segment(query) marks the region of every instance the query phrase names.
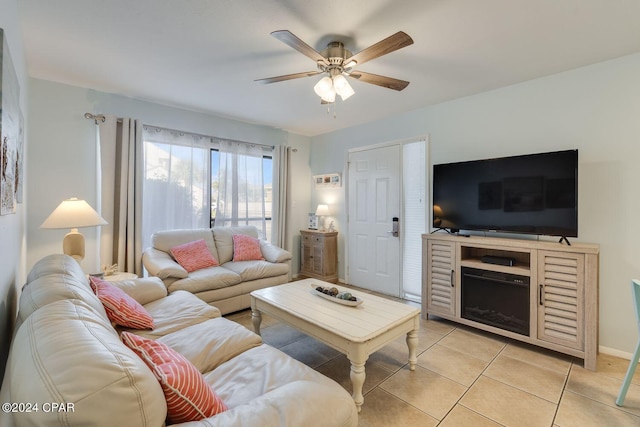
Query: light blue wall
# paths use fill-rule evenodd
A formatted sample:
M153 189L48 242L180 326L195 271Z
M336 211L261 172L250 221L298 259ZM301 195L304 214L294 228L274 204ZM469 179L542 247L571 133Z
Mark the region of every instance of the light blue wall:
M25 235L25 214L28 203L16 204L16 214L0 216L0 382L1 382L8 353L16 307L16 299L25 277L24 268L26 254ZM20 105L25 121L25 127L29 120L27 108L27 95L29 91L27 77L26 64L21 31L19 27L19 16L16 0L2 0L0 4L0 26L4 31L20 88ZM25 145L28 145L28 130L25 128ZM28 167L26 161L24 165L25 171Z
M637 167L640 156L640 53L425 108L363 125L313 137L311 141L311 174L340 171L344 169L347 149L429 134L432 164L455 161L577 148L579 153L579 241L600 243L600 345L615 350L631 353L637 340L637 333L630 298L629 281L640 276L640 222L637 218L640 207ZM335 211L344 230L344 186L336 197ZM344 277L344 250L340 250L341 277ZM312 205L324 195L313 190Z
M27 156L30 164L27 197L31 208L27 215L27 244L28 248L27 269L31 268L34 262L48 254L61 252L61 242L67 230L43 230L38 227L57 205L63 200L73 196L86 199L92 206L96 205L96 166L95 123L83 117L86 112L136 118L147 124L232 139L270 145L288 144L297 149L304 157L300 167L296 166L293 171L298 177L293 181L310 182L308 164L309 138L288 133L279 129L240 122L215 116L166 106L101 92L37 79L30 79L31 90L29 105L32 118L29 149ZM86 240L86 256L82 263L84 270L90 272L99 267L96 254L97 230L88 229L84 233ZM302 191L297 187L292 196L292 203L305 209L308 204L308 186ZM304 217L294 218L290 221L291 234L304 224Z
M299 150L292 156L294 174L289 231L294 251L294 272L298 269L297 230L306 227L306 213L314 210L317 202L330 200L339 231L345 231L344 188L318 191L311 183L310 174L344 172L348 149L429 134L432 163L574 148L580 149L579 240L600 244L600 345L612 349L630 353L637 338L629 295L629 279L640 276L640 251L634 243L640 238L640 226L634 216L639 207L634 174L640 148L640 55L634 55L429 107L374 122L311 138L290 134L281 130L249 124L85 89L34 79L27 79L18 29L16 6L1 3L0 24L14 36L10 41L22 86L29 89L27 161L27 198L16 216L0 217L1 249L0 287L5 298L23 270L45 254L59 252L63 231L39 230L40 223L62 199L75 195L95 202L93 171L95 167L94 124L82 116L87 112L136 117L149 124L274 145L288 143ZM26 260L19 258L24 251L25 214L28 255ZM340 251L340 275L344 277L343 245ZM87 251L96 242L87 237Z

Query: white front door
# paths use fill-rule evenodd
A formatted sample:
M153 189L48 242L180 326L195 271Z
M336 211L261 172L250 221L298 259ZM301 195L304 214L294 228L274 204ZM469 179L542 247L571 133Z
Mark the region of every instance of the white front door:
M399 297L401 289L400 280L400 238L392 233L394 218L401 219L400 202L400 164L401 144L362 150L349 153L348 200L348 282L352 285Z

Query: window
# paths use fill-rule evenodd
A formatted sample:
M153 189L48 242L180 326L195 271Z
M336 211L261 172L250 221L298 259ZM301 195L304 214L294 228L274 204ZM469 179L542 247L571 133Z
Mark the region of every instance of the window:
M252 168L248 175L244 177L235 177L231 182L231 186L236 188L235 193L238 197L235 204L232 198L225 198L220 183L221 177L220 164L221 154L219 149L210 149L211 162L210 197L210 227L217 225L221 226L252 225L256 226L266 240L271 240L273 195L272 187L273 165L272 155L263 155L255 161L260 163L260 168ZM228 203L228 199L232 200L230 210L224 203ZM251 172L258 172L262 170L262 174L252 175ZM234 171L240 171L242 168L235 168ZM249 162L251 167L251 160L243 159ZM236 185L232 186L235 180Z
M271 188L273 167L270 148L242 142L220 140L216 138L160 128L145 126L143 131L144 149L143 205L142 212L142 247L150 247L152 234L159 230L186 228L206 228L214 225L256 225L262 238L271 239L272 192Z

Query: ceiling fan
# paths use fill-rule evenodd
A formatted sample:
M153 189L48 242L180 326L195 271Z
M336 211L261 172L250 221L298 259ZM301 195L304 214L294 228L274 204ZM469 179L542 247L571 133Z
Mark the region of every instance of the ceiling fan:
M312 76L322 74L328 74L314 86L314 90L321 98L323 103L333 103L337 93L344 101L352 95L354 91L344 76L364 82L399 91L403 90L410 82L393 78L355 70L353 67L413 44L412 38L404 32L400 31L355 54L345 48L343 43L338 41L329 42L325 50L318 52L288 30L279 30L271 33L271 35L291 47L315 61L317 66L317 70L279 76L254 80L257 82L265 84Z

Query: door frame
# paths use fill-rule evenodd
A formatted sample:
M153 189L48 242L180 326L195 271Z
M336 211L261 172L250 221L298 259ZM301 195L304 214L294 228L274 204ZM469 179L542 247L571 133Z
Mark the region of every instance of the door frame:
M424 178L427 185L425 189L425 198L430 204L431 198L431 188L430 184L431 174L430 138L428 133L423 135L385 142L352 148L347 150L345 164L345 175L343 182L345 190L344 194L346 223L346 230L344 242L345 278L345 282L349 284L350 265L349 254L349 229L350 225L349 210L350 197L349 178L349 161L351 153L399 145L402 146L406 144L413 143L421 140L425 142L425 163ZM404 170L403 153L401 149L399 178L400 186L400 207L399 211L401 220L400 231L399 259L400 263L399 279L400 283L400 298L404 298L404 287L402 262L404 243L405 226L404 199L404 183L403 174ZM430 213L428 207L425 211L425 232L428 232Z

